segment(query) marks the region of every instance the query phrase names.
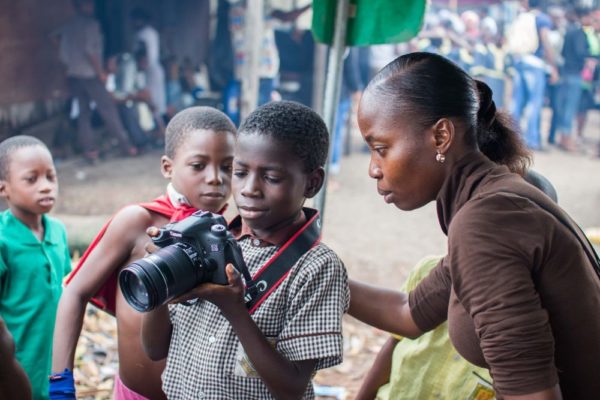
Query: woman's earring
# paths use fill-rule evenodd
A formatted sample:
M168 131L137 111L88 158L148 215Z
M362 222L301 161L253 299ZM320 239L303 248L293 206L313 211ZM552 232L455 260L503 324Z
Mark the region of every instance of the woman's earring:
M435 158L437 162L442 163L444 163L446 158L444 154L439 150L437 150L437 153Z

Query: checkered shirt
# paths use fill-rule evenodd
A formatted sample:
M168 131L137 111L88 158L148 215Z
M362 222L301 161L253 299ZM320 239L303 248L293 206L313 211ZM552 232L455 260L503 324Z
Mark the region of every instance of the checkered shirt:
M345 267L335 253L325 245L321 243L303 255L293 267L288 276L251 316L265 336L280 353L292 361L317 359L316 369L323 369L338 364L342 361L342 317L349 305L349 291ZM216 306L206 301L201 301L192 306L175 305L169 307L173 328L166 368L163 374L163 389L169 399L245 399L269 399L273 397L254 369L229 323ZM255 273L278 250L277 246L258 246L249 236L238 241L251 274ZM314 399L313 385L309 383L303 399Z

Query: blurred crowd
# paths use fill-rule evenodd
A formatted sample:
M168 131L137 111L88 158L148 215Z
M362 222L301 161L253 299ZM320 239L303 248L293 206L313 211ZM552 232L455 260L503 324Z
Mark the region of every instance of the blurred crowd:
M583 152L591 145L584 135L588 111L600 108L600 10L575 7L540 7L541 2L537 0L509 2L458 12L433 6L427 12L423 28L417 38L404 44L371 46L365 55L364 49L352 49L346 60L356 70L368 71L361 83L346 85L359 91L368 81L368 77L399 55L414 51L426 51L440 54L452 60L476 78L485 81L493 90L496 106L510 113L519 124L528 147L533 150L544 151L548 143L570 152ZM553 112L548 131L542 132L541 116L544 106ZM356 73L345 71L345 81L351 82ZM359 61L352 61L352 52L356 52ZM367 67L361 65L360 60L368 59Z
M584 135L588 111L600 108L600 10L563 6L541 7L541 0L499 3L456 12L430 3L420 34L408 43L349 48L346 52L343 70L342 90L334 133L331 173L338 173L342 154L349 151L349 134L352 129L352 113L363 89L374 74L397 56L414 51L434 52L449 58L478 79L485 81L493 90L496 106L509 112L520 125L529 149L541 151L553 144L568 152L589 152L592 144ZM148 147L161 146L165 123L179 110L194 105L208 105L223 109L236 124L240 117L241 71L246 64L245 41L245 1L220 1L215 17L216 25L206 64L196 65L189 60L161 54L160 34L149 13L140 7L131 11L129 20L135 35L132 48L123 53L111 55L102 61L103 70L96 73L116 106L116 111L108 113L106 102L98 97L98 88L86 92L78 79L70 79L74 99L70 115L77 126L78 142L87 160L94 162L98 157L97 145L93 144L87 120L94 126L103 124L120 142L124 155L134 155ZM266 6L261 51L259 105L274 99L290 99L312 107L315 43L310 30L300 28L295 22L309 7L284 12ZM88 19L94 16L93 1L79 0L79 14ZM548 128L540 123L544 106L553 112ZM78 61L67 57L63 63L73 66ZM91 110L81 106L80 100L93 105Z

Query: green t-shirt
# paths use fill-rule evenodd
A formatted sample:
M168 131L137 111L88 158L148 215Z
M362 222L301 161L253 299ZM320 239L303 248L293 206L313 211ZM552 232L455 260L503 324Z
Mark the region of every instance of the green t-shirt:
M426 333L414 340L398 338L400 340L394 348L390 381L379 389L376 400L447 399L470 399L487 400L495 397L490 383L491 379L488 371L471 364L459 355L452 345L448 335L447 322ZM404 291L411 291L439 262L442 257L429 257L420 261L411 272L404 286Z
M33 399L48 399L48 377L51 367L51 357L53 334L58 301L62 291L62 280L71 268L65 228L62 223L45 215L42 218L45 229L44 241L40 242L34 235L32 231L13 215L9 210L0 213L0 313L13 337L16 345L16 357L26 372L32 385Z

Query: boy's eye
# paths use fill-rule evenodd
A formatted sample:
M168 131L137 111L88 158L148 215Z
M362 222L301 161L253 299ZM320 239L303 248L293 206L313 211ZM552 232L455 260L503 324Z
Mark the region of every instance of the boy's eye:
M192 163L191 166L194 170L203 170L206 166L206 164L202 163Z
M25 180L29 183L35 183L37 179L37 177L35 176L28 176L23 179Z
M243 177L247 175L247 171L238 169L234 169L233 172L233 176L238 177Z
M276 184L281 182L283 179L282 177L269 175L265 175L264 179L267 181L267 182Z
M233 168L232 164L226 164L222 166L222 170L228 173L231 173Z

